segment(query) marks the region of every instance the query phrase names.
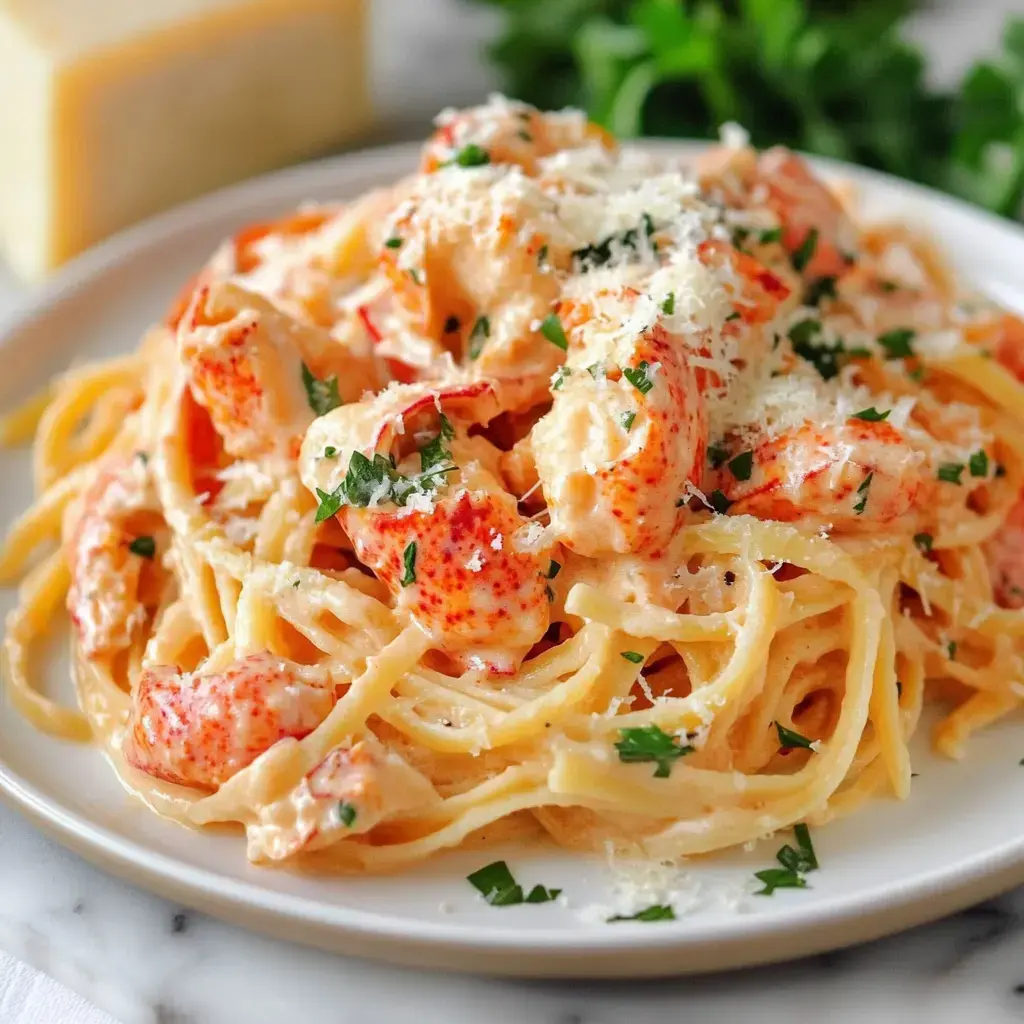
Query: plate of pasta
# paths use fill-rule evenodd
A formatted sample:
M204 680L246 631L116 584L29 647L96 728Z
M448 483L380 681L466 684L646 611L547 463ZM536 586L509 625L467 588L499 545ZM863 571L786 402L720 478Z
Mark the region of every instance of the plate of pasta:
M930 919L1024 881L1024 729L1024 320L1024 235L1017 227L920 188L860 169L750 148L740 128L727 126L720 145L621 145L574 110L548 114L497 96L481 107L442 113L428 142L335 158L232 188L136 228L82 258L3 333L4 698L0 716L0 787L9 801L82 855L168 896L301 942L413 963L524 974L637 975L715 969L820 951Z

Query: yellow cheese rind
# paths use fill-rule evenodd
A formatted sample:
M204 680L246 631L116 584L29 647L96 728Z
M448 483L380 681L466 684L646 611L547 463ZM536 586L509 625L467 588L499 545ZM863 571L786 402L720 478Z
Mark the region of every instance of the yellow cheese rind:
M50 35L42 31L38 7L30 25L14 26L0 18L0 48L7 30L15 60L0 62L0 96L8 85L8 66L16 70L18 80L11 88L28 98L32 108L27 114L0 111L0 138L11 120L24 154L0 165L0 188L21 211L3 215L0 225L8 259L24 276L35 277L111 233L178 202L225 184L326 150L365 128L368 122L364 0L225 0L197 12L195 0L162 0L150 31L139 32L139 12L124 20L121 39L106 25L102 46L71 46L75 24L50 24ZM117 15L123 0L96 0L96 7ZM74 0L42 0L40 7L63 10ZM169 21L167 7L192 16Z

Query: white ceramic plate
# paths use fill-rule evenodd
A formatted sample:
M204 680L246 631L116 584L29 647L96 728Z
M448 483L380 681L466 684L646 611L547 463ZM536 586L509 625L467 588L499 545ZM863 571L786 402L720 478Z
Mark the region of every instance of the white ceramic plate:
M975 739L963 764L939 761L918 742L913 795L905 804L882 798L854 817L816 831L820 867L807 890L744 899L741 911L723 906L719 894L737 892L759 868L770 866L782 838L761 843L757 850L693 864L688 872L695 907L675 922L612 925L588 920L584 909L607 901L611 875L603 862L555 852L481 851L450 855L402 877L321 879L248 866L241 837L193 832L157 818L127 797L97 751L52 740L32 730L4 701L0 711L0 789L6 799L63 843L108 870L188 905L274 934L348 953L445 968L527 975L612 977L704 971L794 957L875 937L948 913L1024 881L1024 729L1020 720L1006 722ZM28 395L67 363L128 351L220 239L247 221L287 210L302 200L349 197L411 169L416 151L399 146L331 160L257 180L193 203L132 230L77 260L2 335L1 409ZM951 253L959 271L1006 303L1024 306L1024 230L956 202L888 177L823 163L825 172L855 181L870 212L924 223ZM479 900L464 875L503 854L522 881L563 887L568 904L491 908ZM4 526L30 499L27 453L0 455L0 518ZM70 699L66 664L43 669L49 691Z

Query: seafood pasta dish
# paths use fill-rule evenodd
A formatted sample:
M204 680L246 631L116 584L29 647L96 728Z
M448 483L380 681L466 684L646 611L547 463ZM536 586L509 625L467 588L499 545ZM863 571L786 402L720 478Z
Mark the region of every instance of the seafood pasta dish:
M852 196L829 189L795 153L751 150L735 125L694 165L625 149L574 110L548 114L497 96L480 108L442 112L415 174L348 203L312 205L239 231L213 254L133 354L72 370L4 424L7 437L34 438L35 503L10 528L0 567L21 595L6 624L4 690L32 724L61 738L96 742L125 786L155 812L188 825L234 824L253 862L300 861L339 871L395 871L449 847L543 836L560 846L678 860L855 811L869 798L906 798L913 783L908 745L928 705L930 742L959 759L976 731L1017 709L1024 690L1024 323L983 298L960 293L938 252L906 225L858 223ZM67 610L78 708L59 705L37 687L45 632Z

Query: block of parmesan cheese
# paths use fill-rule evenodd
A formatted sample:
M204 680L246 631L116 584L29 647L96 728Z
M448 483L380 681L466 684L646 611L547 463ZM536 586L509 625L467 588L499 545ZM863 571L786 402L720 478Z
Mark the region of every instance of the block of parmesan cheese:
M0 0L0 247L15 270L32 279L112 233L166 207L222 185L326 150L365 129L369 120L365 0Z

